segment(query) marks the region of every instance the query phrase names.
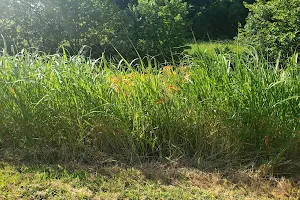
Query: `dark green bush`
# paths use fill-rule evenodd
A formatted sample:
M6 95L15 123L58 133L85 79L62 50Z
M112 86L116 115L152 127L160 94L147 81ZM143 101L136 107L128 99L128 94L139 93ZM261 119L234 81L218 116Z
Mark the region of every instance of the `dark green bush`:
M132 6L132 13L135 19L135 26L136 26L134 38L138 39L136 42L138 50L145 54L149 54L154 55L162 52L166 54L170 53L170 49L173 53L176 50L172 47L178 47L184 44L187 38L190 38L191 31L189 30L190 22L187 17L188 13L187 3L186 3L181 0L139 0L138 5Z
M132 9L120 9L113 1L107 0L95 1L97 0L35 0L29 1L27 0L15 1L2 0L0 11L0 32L4 37L8 47L13 46L19 49L25 48L36 47L40 50L49 53L55 53L60 45L64 45L70 54L77 54L82 47L86 45L92 48L93 57L99 57L103 51L108 55L117 54L114 48L121 52L126 58L136 56L132 46L130 40L140 53L152 55L162 53L169 53L171 48L183 45L191 32L188 28L190 24L187 18L188 11L187 4L181 0L139 0L137 5L128 6ZM1 48L3 48L4 41L0 41Z
M300 37L300 31L299 33L300 25L300 0L273 0L269 1L263 0L258 0L254 5L245 5L250 11L245 27L241 30L239 34L239 38L243 43L248 44L254 46L258 50L266 54L272 58L277 58L280 52L283 58L287 58L287 56L299 51Z
M91 0L71 0L67 1L63 0L45 0L41 1L37 0L27 1L29 0L15 1L2 0L0 11L0 33L4 37L8 47L12 45L20 50L22 48L29 48L34 47L47 53L55 53L60 45L64 45L70 54L77 54L81 48L85 45L92 47L94 53L98 56L104 51L109 54L113 51L115 53L113 46L121 51L127 52L130 45L128 40L129 30L132 30L132 22L129 20L125 11L120 9L115 3L109 0L103 0L99 1ZM0 47L4 46L1 40Z

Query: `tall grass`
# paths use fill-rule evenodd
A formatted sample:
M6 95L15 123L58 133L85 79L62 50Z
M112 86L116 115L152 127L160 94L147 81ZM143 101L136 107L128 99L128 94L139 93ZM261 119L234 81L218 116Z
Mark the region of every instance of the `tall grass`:
M195 164L200 165L202 160L216 160L226 165L231 162L248 164L253 162L258 164L271 163L273 168L285 162L296 163L300 146L300 68L295 55L284 69L280 69L266 60L253 54L252 58L245 59L238 53L231 57L221 54L214 56L207 56L204 61L201 55L186 56L178 66L160 66L155 63L144 63L139 71L125 60L115 63L108 62L104 56L95 61L79 56L68 58L64 55L38 55L23 52L15 56L4 55L0 57L0 135L2 149L17 149L54 160L68 157L72 159L95 159L99 152L121 156L127 160L135 161L147 158L195 158ZM234 68L229 64L234 62Z

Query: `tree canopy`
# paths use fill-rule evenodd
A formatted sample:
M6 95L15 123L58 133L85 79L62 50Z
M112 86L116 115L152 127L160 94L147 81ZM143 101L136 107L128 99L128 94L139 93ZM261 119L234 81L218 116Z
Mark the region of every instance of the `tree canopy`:
M261 51L265 54L272 58L278 57L280 52L282 57L287 57L295 52L299 52L300 36L300 0L274 0L270 1L264 0L259 0L253 5L246 4L246 6L250 11L250 13L246 20L247 22L243 30L242 28L239 36L241 41L247 44L254 46L256 49Z
M71 54L75 54L85 45L92 48L93 56L97 57L103 52L110 54L116 53L114 49L118 49L124 55L131 55L134 47L140 52L144 54L152 54L167 53L184 44L193 40L193 34L199 40L233 39L236 35L238 30L238 23L244 25L248 11L244 6L242 0L132 0L21 0L17 1L5 0L0 0L1 5L0 12L0 32L5 39L8 48L19 49L23 48L35 47L47 53L55 53L60 45L64 45ZM248 0L250 4L255 0ZM0 45L3 47L3 40Z

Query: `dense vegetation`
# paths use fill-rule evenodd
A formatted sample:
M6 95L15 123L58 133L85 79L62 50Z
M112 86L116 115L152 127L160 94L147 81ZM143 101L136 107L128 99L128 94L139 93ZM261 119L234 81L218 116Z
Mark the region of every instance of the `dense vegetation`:
M22 0L0 0L0 198L90 199L149 198L157 199L192 198L218 199L243 198L251 199L285 197L299 199L300 193L298 180L300 156L300 86L299 41L300 0L250 0L244 3L239 0ZM218 176L198 171L194 172L195 168L222 171ZM264 176L293 177L289 180L273 178L266 181ZM120 165L116 172L110 173L108 166ZM203 40L225 40L221 42L203 42ZM128 164L139 169L125 169ZM179 166L191 167L194 169L179 169Z
M35 155L39 155L50 160L65 159L64 156L89 160L102 152L112 155L118 155L129 161L143 160L143 158L188 157L195 161L195 166L201 165L202 160L222 160L222 162L267 164L270 170L289 160L297 161L300 144L299 103L300 86L299 81L300 75L299 66L296 62L296 54L286 66L285 70L280 69L273 64L251 52L238 53L212 54L203 51L195 49L192 56L185 56L179 66L166 66L160 71L160 65L149 58L149 62L143 63L140 59L131 64L124 60L118 63L110 63L103 57L96 61L77 56L69 58L65 55L41 56L24 52L15 56L0 56L1 100L0 119L1 147L7 149L14 148ZM283 172L288 169L277 169Z
M171 53L181 52L183 45L194 40L213 40L232 39L237 36L238 28L240 28L238 39L241 43L253 46L261 53L274 60L280 55L285 59L291 56L294 52L298 52L299 37L299 10L300 4L299 0L294 1L288 0L284 2L277 0L268 1L262 0L249 0L245 2L246 8L241 0L227 0L223 1L217 0L202 1L186 0L114 0L90 0L86 1L80 0L30 0L15 1L1 0L0 17L0 46L12 54L18 52L23 48L37 48L41 51L52 54L58 51L60 46L64 46L70 55L83 54L97 58L104 52L108 55L117 56L116 49L129 60L137 57L136 49L142 55L163 56L166 60L170 59ZM247 18L249 8L250 14Z
M135 58L136 54L133 46L137 49L141 55L149 54L153 56L163 53L170 56L170 51L174 52L183 50L177 48L190 41L194 40L193 35L199 40L231 39L237 34L238 28L238 23L244 24L248 11L244 6L242 0L229 0L223 1L217 0L205 1L160 0L140 0L136 1L106 0L25 0L16 1L6 0L1 0L0 17L0 32L3 36L10 52L18 52L23 48L37 48L41 51L48 53L56 53L60 45L64 45L68 50L70 55L76 55L84 45L90 47L85 49L85 55L89 56L91 48L93 57L97 58L104 52L108 55L116 55L114 48L118 49L126 58ZM3 38L0 38L0 44L3 49ZM250 0L249 3L254 3Z
M272 59L276 59L283 60L287 58L295 52L299 52L300 34L300 0L273 0L271 1L259 0L253 5L247 5L247 7L251 12L247 19L247 23L244 29L241 30L240 39L242 41L246 44L254 46L258 50L267 55Z

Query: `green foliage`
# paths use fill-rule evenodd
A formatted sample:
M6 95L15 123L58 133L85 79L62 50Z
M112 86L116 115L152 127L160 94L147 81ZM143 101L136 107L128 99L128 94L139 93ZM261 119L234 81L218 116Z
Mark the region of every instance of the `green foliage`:
M178 47L184 44L187 38L190 38L191 34L190 29L189 31L190 22L187 17L188 13L187 3L185 3L181 0L139 0L138 5L132 6L132 11L134 15L136 29L135 34L135 38L138 38L137 45L138 50L148 54L153 55L160 53L165 53L169 54L171 50L172 52L176 51L172 47Z
M253 59L245 60L237 54L229 58L221 53L215 56L208 56L204 59L194 56L187 56L187 60L181 60L185 67L178 67L174 70L169 66L159 71L160 65L148 63L143 65L149 68L135 72L129 63L125 67L122 62L110 63L103 57L96 62L79 56L68 58L64 55L44 56L30 55L25 52L14 57L0 56L0 106L0 147L11 148L36 152L49 152L45 157L52 161L69 152L87 154L93 159L93 152L102 152L121 156L126 160L134 160L142 157L161 158L177 156L190 157L197 159L225 160L261 163L269 163L273 167L280 162L299 158L300 127L299 122L300 112L299 101L300 87L299 83L300 69L294 58L286 64L286 70L279 70L271 63L253 53ZM234 70L230 70L230 62L234 63Z
M59 0L27 1L25 0L16 2L1 0L5 6L1 9L9 11L1 13L0 20L0 31L8 43L20 48L27 47L38 47L39 49L48 53L55 53L60 44L68 45L71 54L76 54L85 45L93 47L98 55L104 51L110 54L113 50L113 46L121 50L129 46L127 40L128 35L130 35L129 30L132 26L130 21L126 17L126 13L118 8L111 0L103 0L99 1L91 0L86 1L80 0L73 0L65 1Z
M100 1L94 0L87 1L83 0L80 5L80 21L79 25L83 30L81 36L82 40L82 44L90 46L96 52L91 52L97 55L94 57L100 57L102 52L106 51L106 55L115 54L114 48L126 55L130 55L130 51L132 51L130 43L128 39L132 34L133 29L133 22L129 18L127 12L117 7L117 5L110 0L104 0Z
M161 52L165 53L169 53L170 49L181 45L185 42L185 38L190 37L188 28L190 24L187 18L188 11L187 4L179 0L169 0L159 1L155 0L147 1L140 0L137 5L132 5L130 9L125 9L123 5L121 10L115 3L109 0L100 0L102 1L90 0L86 1L80 0L68 0L70 1L56 0L53 1L47 0L40 1L36 0L30 1L26 0L15 2L2 0L6 6L1 9L10 11L1 13L0 30L9 45L14 45L20 49L26 47L38 47L39 49L48 53L55 53L60 44L67 45L71 54L76 54L85 44L92 48L95 57L99 57L104 50L108 54L115 54L114 47L123 54L128 55L134 53L130 40L138 50L143 53L157 54Z
M114 48L127 57L135 58L136 56L133 46L143 55L148 54L155 55L163 53L169 55L171 50L174 53L183 50L176 48L181 46L186 42L192 40L192 30L196 39L230 39L236 35L238 22L243 24L247 11L244 7L241 0L227 1L216 0L212 1L156 0L86 0L22 0L18 1L0 0L0 32L4 37L8 47L8 52L15 53L20 51L21 49L34 47L46 53L55 53L62 44L72 56L80 52L90 56L90 49L93 57L98 57L105 51L107 55L117 55ZM92 48L86 48L84 53L80 49L87 46ZM3 42L1 37L0 46L4 48ZM254 2L252 0L246 2Z
M300 36L300 31L299 33L300 25L300 0L274 0L268 1L262 0L258 0L255 4L251 5L247 5L247 7L250 11L245 28L241 30L238 39L246 44L252 45L272 58L277 58L279 53L285 58L292 55L295 52L299 52Z
M221 40L228 39L232 39L237 34L238 30L238 25L240 22L243 26L245 23L245 19L249 11L243 6L243 0L215 0L211 1L204 2L206 1L200 1L198 7L197 4L192 7L193 30L196 38L203 40L214 40L218 39ZM248 0L249 3L253 3L253 0Z

